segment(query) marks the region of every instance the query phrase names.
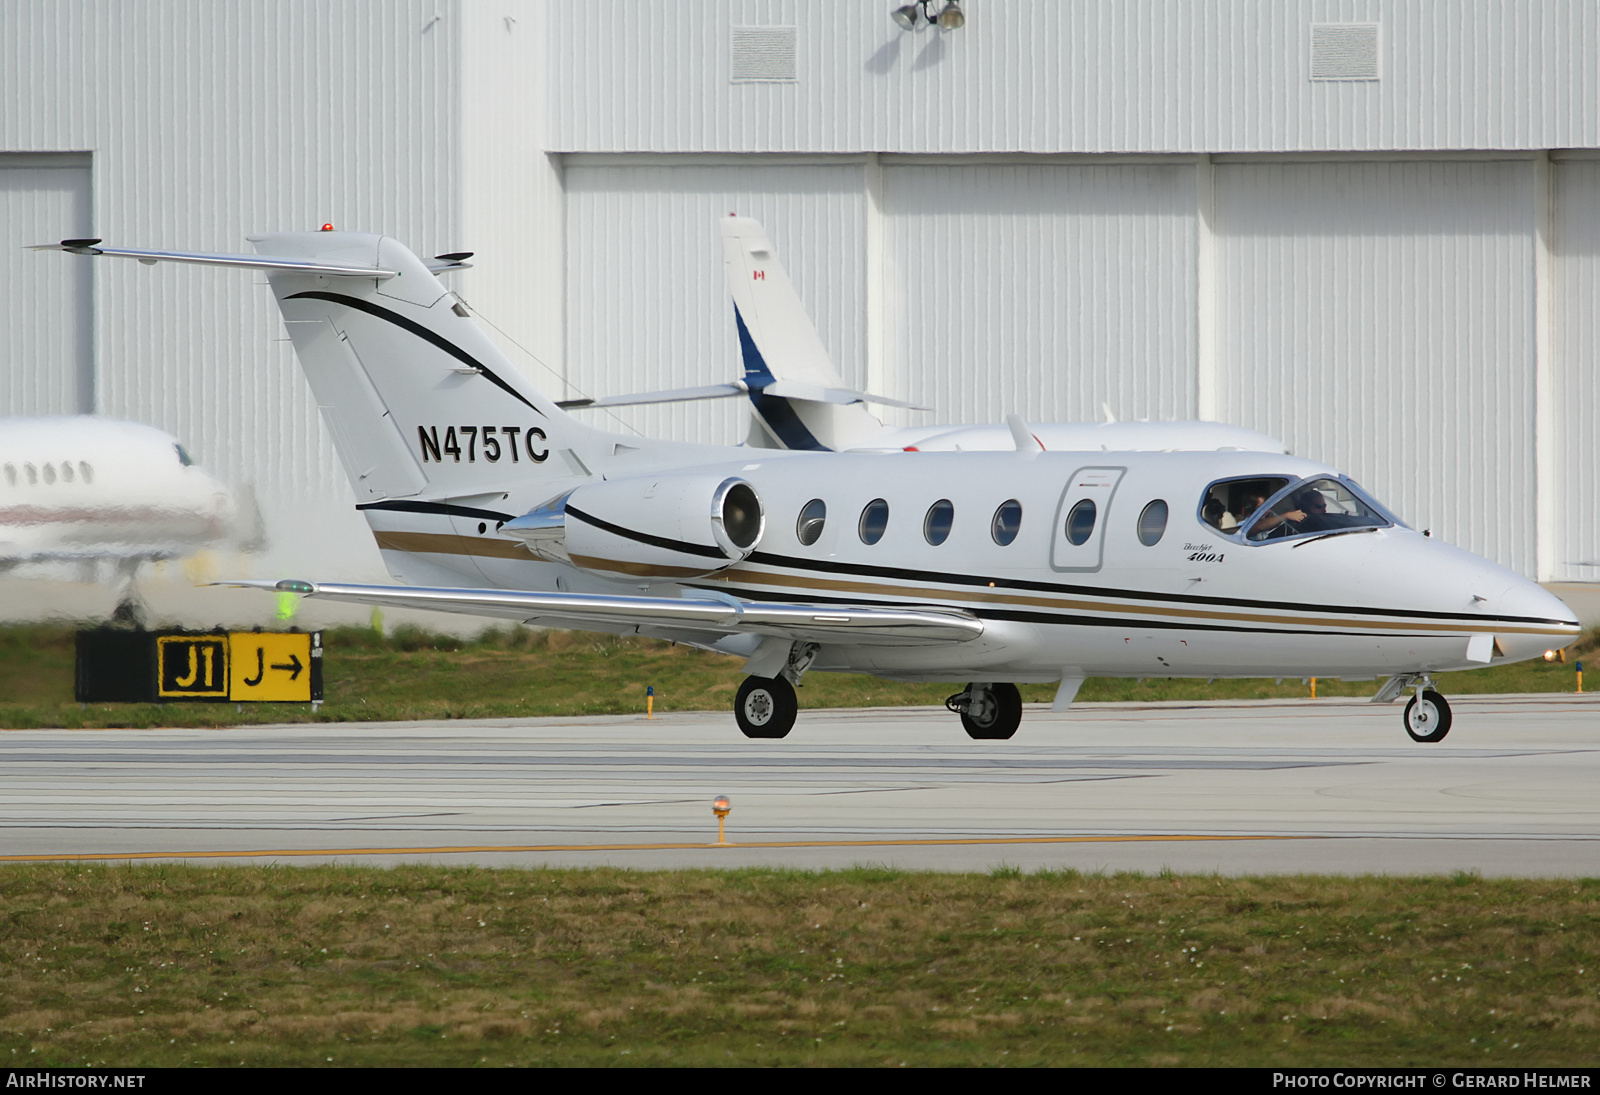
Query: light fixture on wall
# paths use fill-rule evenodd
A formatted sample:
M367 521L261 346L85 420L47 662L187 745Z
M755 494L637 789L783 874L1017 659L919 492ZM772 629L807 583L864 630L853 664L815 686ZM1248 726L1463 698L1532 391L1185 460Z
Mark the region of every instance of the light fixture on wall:
M929 6L935 0L917 0L892 10L891 17L902 29L915 30L925 25L937 25L944 30L954 30L964 26L965 16L957 0L947 0L937 13L930 13Z

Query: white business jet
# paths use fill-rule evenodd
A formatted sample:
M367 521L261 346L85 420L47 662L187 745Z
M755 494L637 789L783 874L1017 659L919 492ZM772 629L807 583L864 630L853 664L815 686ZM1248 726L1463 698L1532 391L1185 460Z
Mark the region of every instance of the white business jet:
M751 410L747 442L751 447L816 451L1014 451L1019 433L1034 438L1051 451L1159 451L1166 450L1287 452L1283 443L1259 432L1227 424L1195 420L1117 422L1107 406L1103 423L1027 423L1014 414L1004 425L931 425L887 428L865 405L876 404L919 409L913 403L851 390L840 375L762 225L754 219L730 215L719 220L725 280L733 299L743 377L734 383L560 402L565 410L739 397L747 397Z
M1412 530L1335 468L1273 452L1048 451L1026 430L1015 431L1011 451L858 453L757 450L643 440L586 427L535 390L500 353L436 273L464 266L459 253L424 262L387 236L327 231L254 236L258 256L128 250L75 239L51 247L82 254L263 269L309 382L330 423L360 508L399 587L296 580L242 583L350 602L498 616L537 624L653 636L747 658L734 716L749 737L784 737L796 719L796 686L808 671L864 672L898 680L970 682L947 702L973 738L1010 738L1022 715L1017 682L1060 682L1054 707L1065 709L1087 676L1384 678L1380 701L1413 691L1403 722L1414 740L1439 741L1450 728L1450 708L1433 687L1432 674L1534 657L1575 640L1579 623L1560 601L1516 574Z
M260 537L259 515L252 504L199 468L174 436L146 425L96 416L0 417L0 570L42 562L115 562L125 605L132 604L131 583L140 563L190 556L203 549L227 546L252 547Z

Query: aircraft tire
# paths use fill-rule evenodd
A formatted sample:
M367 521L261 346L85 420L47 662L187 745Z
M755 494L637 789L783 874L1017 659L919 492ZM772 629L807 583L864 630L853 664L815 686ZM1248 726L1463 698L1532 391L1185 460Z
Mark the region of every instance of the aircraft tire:
M1012 737L1020 724L1022 713L1022 702L1019 689L1012 683L996 683L988 687L989 700L975 716L970 710L961 714L962 725L969 736L979 740L1004 740Z
M1421 692L1421 703L1415 695L1407 704L1403 717L1407 732L1412 739L1421 743L1433 743L1443 739L1451 728L1452 718L1450 707L1442 695L1432 689Z
M796 720L799 705L792 685L786 679L751 676L745 679L738 691L734 705L734 713L741 732L747 737L774 739L786 737Z

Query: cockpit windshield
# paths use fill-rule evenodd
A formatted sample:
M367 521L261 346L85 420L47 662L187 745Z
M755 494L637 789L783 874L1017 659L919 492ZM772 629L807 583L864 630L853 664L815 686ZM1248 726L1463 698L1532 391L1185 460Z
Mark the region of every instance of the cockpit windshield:
M1251 520L1241 522L1245 539L1250 542L1388 526L1399 523L1348 479L1323 477L1302 480L1281 490L1267 500Z

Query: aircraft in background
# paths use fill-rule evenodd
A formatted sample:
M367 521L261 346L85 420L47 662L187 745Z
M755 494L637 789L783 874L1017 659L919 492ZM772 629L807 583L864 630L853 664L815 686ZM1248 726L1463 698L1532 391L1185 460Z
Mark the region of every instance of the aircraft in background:
M751 447L816 451L1006 451L1031 441L1050 451L1250 451L1286 453L1286 445L1262 433L1222 423L1194 420L1118 422L1106 407L1106 421L1095 423L1028 423L1014 413L1001 425L933 425L889 428L866 408L868 403L922 410L916 404L849 389L832 360L762 225L754 219L730 215L719 219L725 280L734 302L743 373L740 381L699 387L559 402L568 410L739 397L749 398L750 426L747 442Z
M50 246L78 254L264 269L304 372L329 422L354 492L397 586L294 580L231 583L357 603L497 616L541 625L653 636L746 658L733 713L748 737L784 737L797 717L796 687L810 671L862 672L904 681L968 681L947 703L974 739L1010 738L1023 713L1017 682L1059 682L1055 708L1066 708L1087 676L1384 678L1375 700L1413 692L1403 722L1414 740L1439 741L1450 728L1450 706L1433 687L1433 673L1536 657L1575 641L1579 622L1557 598L1510 571L1412 530L1336 469L1273 451L1045 451L1029 431L1013 429L1010 451L789 452L656 441L589 428L531 387L434 273L459 267L459 254L424 262L390 237L332 230L252 236L258 256L106 248L85 239Z
M141 563L191 556L202 549L232 546L244 550L258 550L263 539L259 514L247 493L237 493L199 468L174 436L146 425L96 416L0 417L0 570L41 562L115 563L117 581L123 586L121 613L132 603L131 581Z

